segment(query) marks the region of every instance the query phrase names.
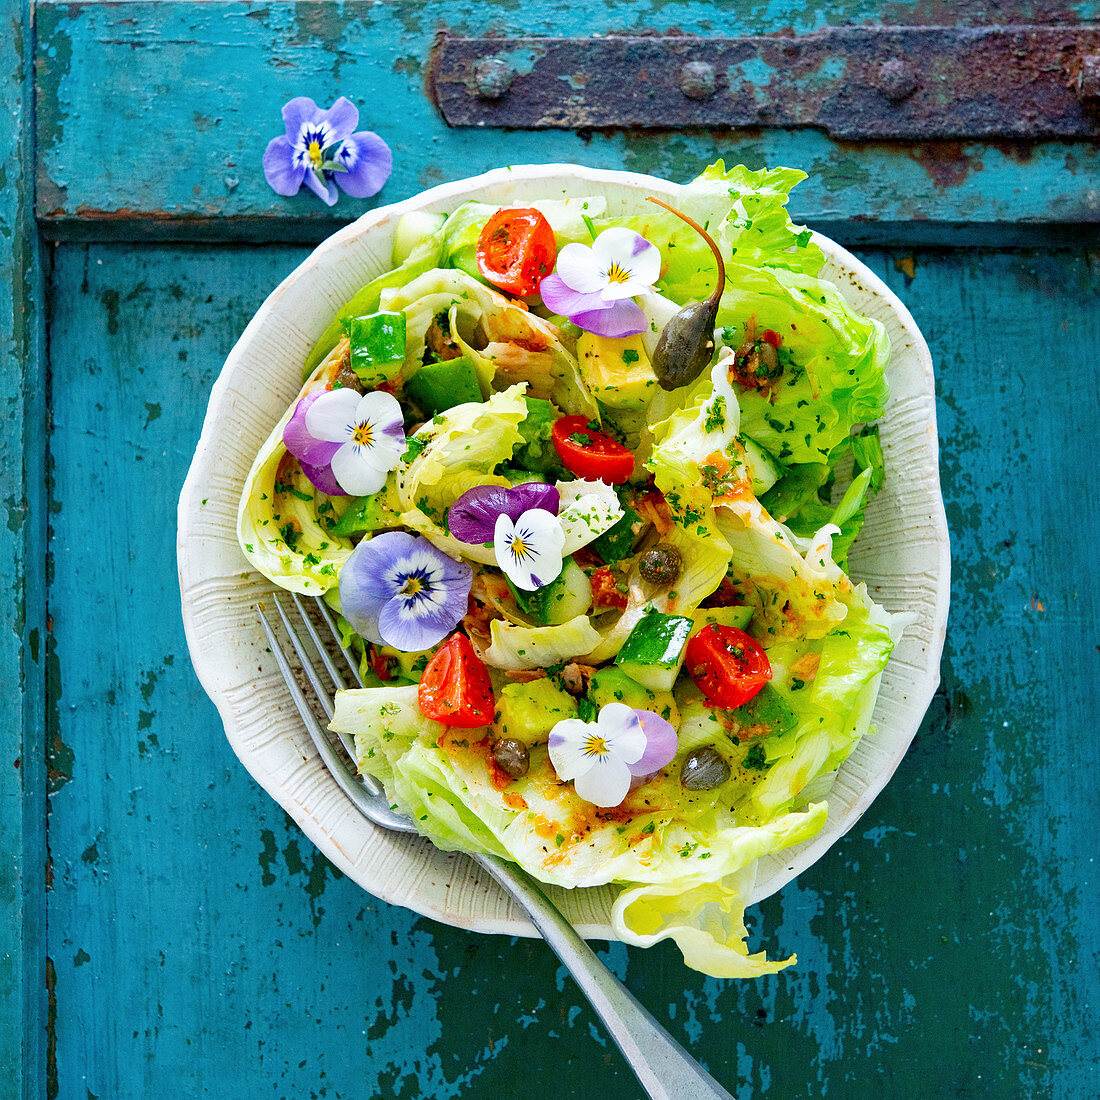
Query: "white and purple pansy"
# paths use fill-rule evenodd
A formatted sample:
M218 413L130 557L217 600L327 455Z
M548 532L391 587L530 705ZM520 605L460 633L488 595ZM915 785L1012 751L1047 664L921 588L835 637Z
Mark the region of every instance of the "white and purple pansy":
M430 648L449 634L466 614L472 577L472 567L445 554L424 537L391 530L359 543L340 570L339 587L341 613L360 636L375 644L384 644L405 652L417 652Z
M559 506L559 493L555 487L541 482L530 482L511 487L481 486L469 490L457 500L448 513L448 528L455 538L468 544L492 544L498 566L519 589L533 591L553 581L562 571L565 533L557 514Z
M369 131L354 132L359 120L359 110L345 97L340 97L328 110L320 109L310 97L295 97L282 108L286 133L270 141L263 156L263 171L268 183L278 195L293 196L304 183L329 206L337 200L337 185L352 197L370 197L380 190L392 172L392 154L384 139Z
M590 723L578 718L559 721L550 732L548 749L551 762L559 778L572 781L579 797L599 807L608 808L620 805L630 789L634 778L648 776L666 766L675 756L677 749L677 735L673 726L654 712L634 709L622 703L611 703L602 707L595 722Z
M283 439L288 451L298 459L304 473L319 490L330 495L366 496L379 491L385 483L387 474L396 468L406 447L402 410L396 398L382 391L372 391L362 395L348 388L312 392L300 400L283 431Z
M601 232L590 246L578 243L567 244L558 254L555 271L544 279L539 288L544 304L553 311L566 316L581 329L605 337L624 337L645 332L646 322L642 309L632 300L637 296L651 293L661 270L661 256L658 248L639 234L623 227L612 227Z

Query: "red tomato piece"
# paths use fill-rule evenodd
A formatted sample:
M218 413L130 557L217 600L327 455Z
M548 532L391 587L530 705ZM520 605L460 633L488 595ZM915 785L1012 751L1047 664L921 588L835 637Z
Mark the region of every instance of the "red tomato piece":
M778 349L782 342L781 336L773 330L767 329L761 335L761 339L773 347Z
M624 609L627 605L628 600L627 593L619 590L615 576L610 568L605 565L598 569L591 575L590 580L593 596L593 604L598 608L609 608Z
M628 480L634 469L634 455L628 448L598 430L591 429L585 416L573 415L559 418L552 427L552 440L562 462L572 473L583 479L600 479L610 484L622 484Z
M544 216L535 208L501 208L490 217L479 237L476 253L480 271L492 284L508 292L521 296L534 295L543 278L553 270L557 253L553 230Z
M455 633L434 655L425 669L418 688L418 704L423 715L449 726L474 727L487 725L494 720L495 699L488 669L464 634Z
M710 624L689 639L685 656L685 666L693 680L711 704L728 709L739 707L754 697L772 677L770 662L758 642L743 630L732 627Z

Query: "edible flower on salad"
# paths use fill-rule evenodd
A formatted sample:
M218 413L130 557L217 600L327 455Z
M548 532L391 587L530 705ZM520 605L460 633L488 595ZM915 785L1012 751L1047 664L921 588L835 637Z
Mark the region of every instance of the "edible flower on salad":
M561 522L553 513L541 508L533 508L523 512L515 521L503 513L497 517L494 534L494 549L499 566L507 578L524 591L534 591L547 585L562 572L565 535Z
M302 398L283 431L283 440L291 454L298 458L304 473L323 493L359 496L373 494L383 487L388 473L396 468L406 445L401 406L391 394L376 390L361 395L355 389L340 388L311 393Z
M359 543L341 570L339 588L342 614L357 634L374 644L384 644L406 652L420 652L437 644L456 627L466 612L472 574L470 566L441 552L425 538L391 530Z
M661 270L661 252L640 234L624 227L612 227L601 232L590 246L577 242L566 245L558 254L556 271L544 279L539 288L543 302L549 309L566 316L581 329L604 337L621 338L645 332L646 320L642 310L633 299L652 292Z
M601 808L620 806L629 791L633 777L650 775L666 766L676 755L678 735L670 723L655 713L631 708L625 704L616 702L601 707L595 722L586 722L578 718L559 721L550 732L548 747L550 760L559 779L572 781L579 797Z
M483 544L494 541L498 516L507 515L514 523L527 510L536 508L557 516L560 498L558 489L543 482L529 482L510 487L484 485L472 488L461 495L451 507L448 517L450 533L461 542L469 544Z

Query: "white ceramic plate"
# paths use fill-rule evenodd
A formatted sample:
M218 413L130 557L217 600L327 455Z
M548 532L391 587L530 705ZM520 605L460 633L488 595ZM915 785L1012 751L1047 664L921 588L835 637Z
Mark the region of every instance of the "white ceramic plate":
M605 195L610 215L635 205L648 194L674 198L676 185L649 176L568 165L534 165L506 168L431 189L413 198L369 213L325 241L269 296L234 347L212 391L203 431L179 502L177 547L184 625L196 673L220 712L230 744L248 770L339 869L375 896L454 926L482 932L536 935L530 923L483 873L464 857L438 852L428 841L385 833L360 817L319 762L266 646L252 608L273 586L250 570L234 536L238 499L254 456L299 390L303 361L338 309L366 282L388 268L394 230L401 215L411 210L448 212L467 198L503 205L556 197ZM881 428L888 472L884 489L872 502L850 562L854 578L867 581L872 597L892 611L913 611L917 618L889 659L875 713L878 732L863 739L838 774L825 829L803 845L760 861L753 903L773 893L823 855L861 816L901 762L938 683L949 595L949 545L939 485L933 374L928 348L908 311L882 281L847 251L818 236L829 261L826 271L856 311L883 321L892 345L890 402ZM610 939L609 915L615 887L551 891L554 900L585 936Z

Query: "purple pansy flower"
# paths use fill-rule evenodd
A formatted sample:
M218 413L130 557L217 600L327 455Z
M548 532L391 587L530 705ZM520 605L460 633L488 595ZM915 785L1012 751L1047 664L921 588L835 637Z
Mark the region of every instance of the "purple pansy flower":
M660 273L661 256L658 248L634 231L621 227L612 227L601 232L590 246L577 243L567 244L558 254L555 272L545 278L539 288L543 303L555 312L566 316L583 330L606 337L624 337L645 332L646 324L643 312L632 299L638 295L650 293Z
M471 567L444 554L425 538L402 532L386 532L359 543L340 570L339 585L341 612L357 633L374 644L385 644L405 652L420 652L440 642L466 614L472 577Z
M354 132L359 120L359 110L345 97L341 97L327 110L321 109L308 97L295 97L281 110L287 131L269 143L263 156L263 170L268 183L276 193L286 196L295 195L304 183L329 206L337 200L337 184L348 194L360 198L372 196L380 190L392 172L392 154L384 140L371 131Z
M530 482L511 487L478 486L461 495L448 512L448 528L455 539L468 544L493 544L497 564L516 586L528 591L534 591L555 579L562 570L565 532L557 516L561 496L554 486L538 482Z
M329 495L365 496L379 491L385 483L387 474L397 466L406 447L401 406L393 395L378 390L362 395L350 388L312 391L300 400L283 431L283 439L288 451L298 459L303 472L318 489Z
M622 703L611 703L602 707L594 724L578 719L561 720L551 730L548 749L550 760L560 779L573 781L577 796L600 807L607 808L620 805L631 787L633 777L651 775L669 763L677 752L677 734L671 724L653 712L634 709Z

